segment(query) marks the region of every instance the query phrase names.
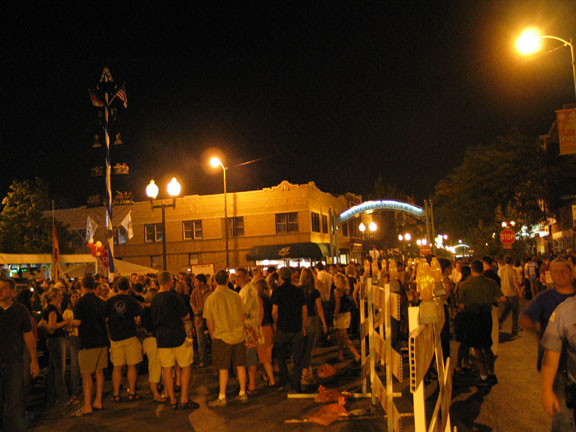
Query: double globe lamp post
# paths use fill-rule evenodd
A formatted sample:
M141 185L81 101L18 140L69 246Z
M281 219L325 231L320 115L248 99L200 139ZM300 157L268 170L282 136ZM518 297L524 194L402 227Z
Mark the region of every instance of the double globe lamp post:
M167 270L166 234L165 212L165 208L168 207L176 208L176 200L181 192L181 186L175 177L167 184L167 191L173 202L166 204L163 199L159 204L154 204L154 200L158 197L159 189L154 180L151 180L146 189L146 194L149 198L152 210L160 208L161 210L162 238L162 248L163 270Z

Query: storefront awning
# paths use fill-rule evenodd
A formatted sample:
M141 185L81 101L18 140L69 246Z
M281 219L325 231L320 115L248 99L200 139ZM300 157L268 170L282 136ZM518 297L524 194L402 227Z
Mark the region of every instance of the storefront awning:
M330 257L330 245L326 243L316 243L309 242L305 243L280 244L256 246L252 247L247 255L247 259L250 261L271 260L294 259L302 258L316 260L321 260L326 257ZM338 250L336 250L336 255L338 255Z

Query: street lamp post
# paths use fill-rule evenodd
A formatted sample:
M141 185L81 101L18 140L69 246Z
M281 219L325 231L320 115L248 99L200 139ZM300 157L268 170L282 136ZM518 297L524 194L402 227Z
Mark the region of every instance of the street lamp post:
M167 204L163 201L159 204L154 204L154 200L158 197L159 188L152 179L146 188L146 193L150 201L152 211L153 210L159 208L161 209L161 221L163 234L162 235L162 244L163 270L166 271L167 269L166 233L165 212L165 208L168 207L176 208L176 200L181 191L181 186L174 177L167 186L168 195L172 198L172 204Z
M542 39L550 39L558 41L562 43L570 48L573 80L575 96L575 102L576 100L576 64L574 46L572 38L566 40L555 36L545 35L541 35L537 29L533 28L528 28L521 33L516 42L516 46L519 52L526 55L531 54L539 50L541 47L540 43Z
M220 159L216 157L212 157L210 160L210 165L215 168L219 166L222 168L223 176L223 183L224 205L224 213L225 245L225 267L227 271L229 268L229 232L228 225L227 202L227 177L226 179L227 168L223 164Z

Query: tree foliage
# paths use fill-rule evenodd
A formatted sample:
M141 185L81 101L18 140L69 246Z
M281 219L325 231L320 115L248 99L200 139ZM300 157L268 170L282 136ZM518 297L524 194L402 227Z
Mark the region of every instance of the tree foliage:
M557 168L551 164L548 156L538 140L513 131L505 136L498 137L494 143L487 145L479 145L469 148L466 153L462 164L436 186L434 198L436 223L439 229L448 231L460 238L465 238L477 252L492 252L499 247L498 238L493 236L500 231L503 218L513 218L520 224L532 225L537 223L547 216L541 201L548 196L551 179L558 176Z
M7 194L2 201L2 210L0 214L0 252L9 253L50 253L52 249L52 223L50 219L44 216L43 212L50 209L48 187L43 180L37 178L33 181L14 181L10 186ZM61 224L57 224L60 252L67 252L69 241L69 232Z

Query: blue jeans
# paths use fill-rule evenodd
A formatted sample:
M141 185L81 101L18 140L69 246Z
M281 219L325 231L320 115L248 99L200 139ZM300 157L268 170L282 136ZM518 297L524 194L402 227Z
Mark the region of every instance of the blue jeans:
M20 432L24 431L24 367L23 362L16 363L0 364L0 431L13 432Z
M70 374L71 388L70 394L77 397L81 395L82 387L81 389L79 362L78 364L79 341L79 336L68 335L66 340L67 342L67 347L70 360Z
M292 391L300 392L300 384L302 369L302 361L304 338L302 332L286 332L277 328L275 343L277 350L279 369L280 385L285 385L289 380L291 383ZM292 372L289 376L286 358L291 355L292 356L293 362Z
M512 333L518 333L519 305L519 301L517 296L506 296L506 301L503 306L502 311L500 315L499 321L501 325L507 317L510 311L512 311Z
M311 362L312 352L318 338L320 319L318 315L314 316L308 317L306 325L306 336L304 339L304 349L302 363L302 368L305 369L309 367Z
M46 345L49 351L49 360L48 371L46 381L46 400L49 406L56 402L62 405L68 401L68 396L65 379L66 357L66 342L64 337L48 337L46 340Z

